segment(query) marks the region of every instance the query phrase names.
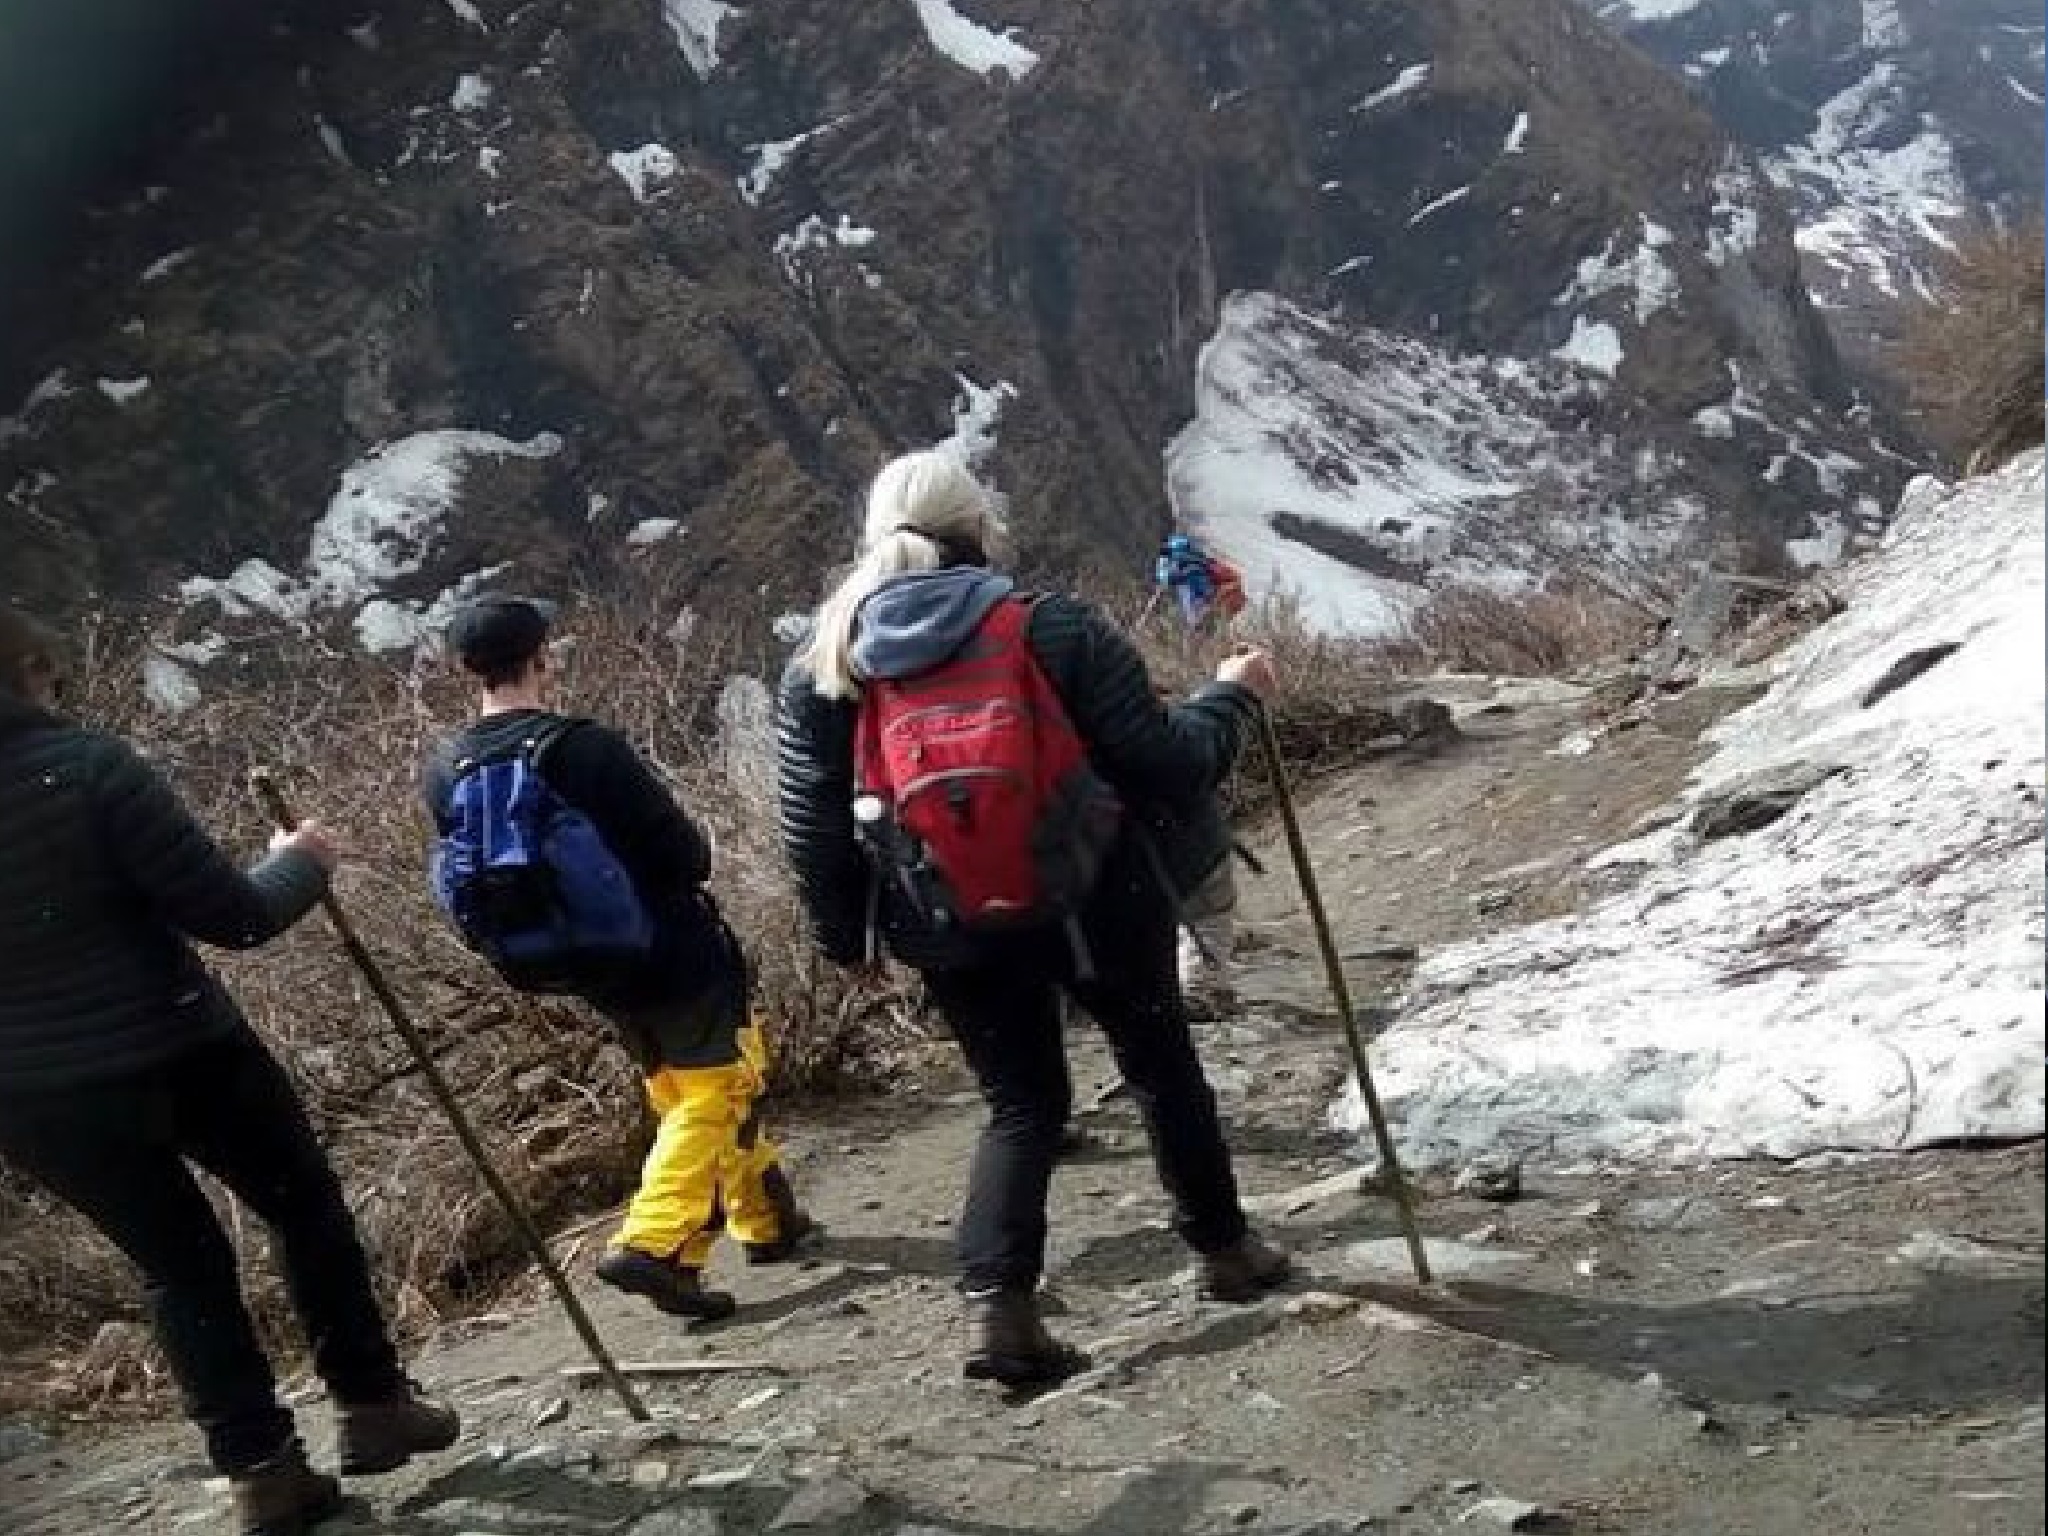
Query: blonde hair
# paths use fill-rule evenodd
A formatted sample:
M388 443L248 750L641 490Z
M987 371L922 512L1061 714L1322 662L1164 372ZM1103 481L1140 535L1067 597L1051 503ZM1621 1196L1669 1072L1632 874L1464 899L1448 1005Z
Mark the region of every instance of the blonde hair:
M857 700L862 683L853 669L851 654L860 608L886 581L904 574L937 570L967 560L1001 560L1008 554L1002 499L978 480L960 459L945 450L931 449L904 455L884 466L870 487L858 561L818 608L812 632L800 658L811 672L817 693L828 698Z

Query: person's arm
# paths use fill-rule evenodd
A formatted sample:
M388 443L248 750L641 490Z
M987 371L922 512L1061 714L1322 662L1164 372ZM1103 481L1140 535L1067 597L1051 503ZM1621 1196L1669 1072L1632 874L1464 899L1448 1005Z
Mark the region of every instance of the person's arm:
M277 936L309 911L328 888L328 867L310 849L287 839L246 872L236 866L198 823L157 772L124 742L101 737L93 783L94 804L113 857L153 913L181 934L221 948L248 950Z
M1098 768L1114 784L1132 792L1168 797L1207 794L1217 789L1232 770L1256 722L1259 700L1249 688L1230 682L1211 683L1177 706L1163 701L1154 689L1140 654L1127 638L1097 611L1069 597L1048 597L1035 606L1029 639Z
M777 744L779 816L782 839L817 944L830 961L844 965L857 964L866 957L867 894L872 874L854 833L853 735L856 711L851 704L819 696L807 672L793 666L785 676L778 701Z
M695 889L710 880L712 861L710 842L682 808L666 785L624 737L602 726L585 723L573 726L548 749L541 772L564 798L585 809L612 848L630 852L631 865L656 887Z

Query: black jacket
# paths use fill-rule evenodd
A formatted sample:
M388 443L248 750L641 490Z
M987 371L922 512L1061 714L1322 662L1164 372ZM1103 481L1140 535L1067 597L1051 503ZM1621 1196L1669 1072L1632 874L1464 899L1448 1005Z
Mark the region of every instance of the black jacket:
M617 1024L643 1065L689 1067L723 1064L731 1057L735 1032L745 1017L747 980L742 952L703 888L713 871L710 842L624 735L593 721L576 721L547 748L540 773L557 795L588 817L605 843L625 867L656 926L655 952L637 974L589 1000ZM567 718L547 711L519 710L483 718L436 749L423 770L423 792L438 832L447 832L457 762L516 752L522 744L564 724Z
M1180 705L1162 703L1133 644L1102 615L1075 599L1053 595L1035 602L1028 642L1083 739L1097 772L1118 792L1128 812L1128 836L1150 842L1177 897L1196 886L1230 851L1229 833L1216 798L1256 722L1256 696L1233 684L1211 684ZM871 876L866 857L856 841L852 812L856 705L819 696L805 667L794 663L785 676L780 695L778 746L781 832L818 944L833 961L852 964L864 955ZM883 935L895 957L916 968L933 969L973 964L979 954L973 940L931 932L884 885L879 916Z
M128 745L0 693L0 1102L69 1091L149 1071L196 1045L247 1027L231 1000L189 946L190 939L229 949L250 949L274 937L308 911L327 887L319 862L295 851L267 857L245 873L228 859L155 771Z

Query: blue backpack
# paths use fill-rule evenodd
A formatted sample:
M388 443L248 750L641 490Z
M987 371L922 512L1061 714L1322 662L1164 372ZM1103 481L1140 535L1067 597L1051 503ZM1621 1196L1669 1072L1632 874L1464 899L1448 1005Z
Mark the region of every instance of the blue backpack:
M562 799L545 781L540 770L548 750L580 721L554 723L508 753L456 761L445 826L431 857L431 878L437 900L468 946L482 954L514 988L535 993L582 993L598 990L649 955L655 927L629 873L585 814Z

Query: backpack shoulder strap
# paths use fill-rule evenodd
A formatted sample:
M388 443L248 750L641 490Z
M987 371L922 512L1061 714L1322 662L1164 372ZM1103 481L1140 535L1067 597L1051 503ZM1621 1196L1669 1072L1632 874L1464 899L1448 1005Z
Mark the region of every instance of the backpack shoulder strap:
M1024 636L1028 629L1032 615L1045 594L1013 593L991 608L981 622L981 632L1005 642L1013 642Z
M579 729L595 723L586 717L558 716L540 723L521 743L520 750L534 769L539 772L544 769L545 760L564 739Z

